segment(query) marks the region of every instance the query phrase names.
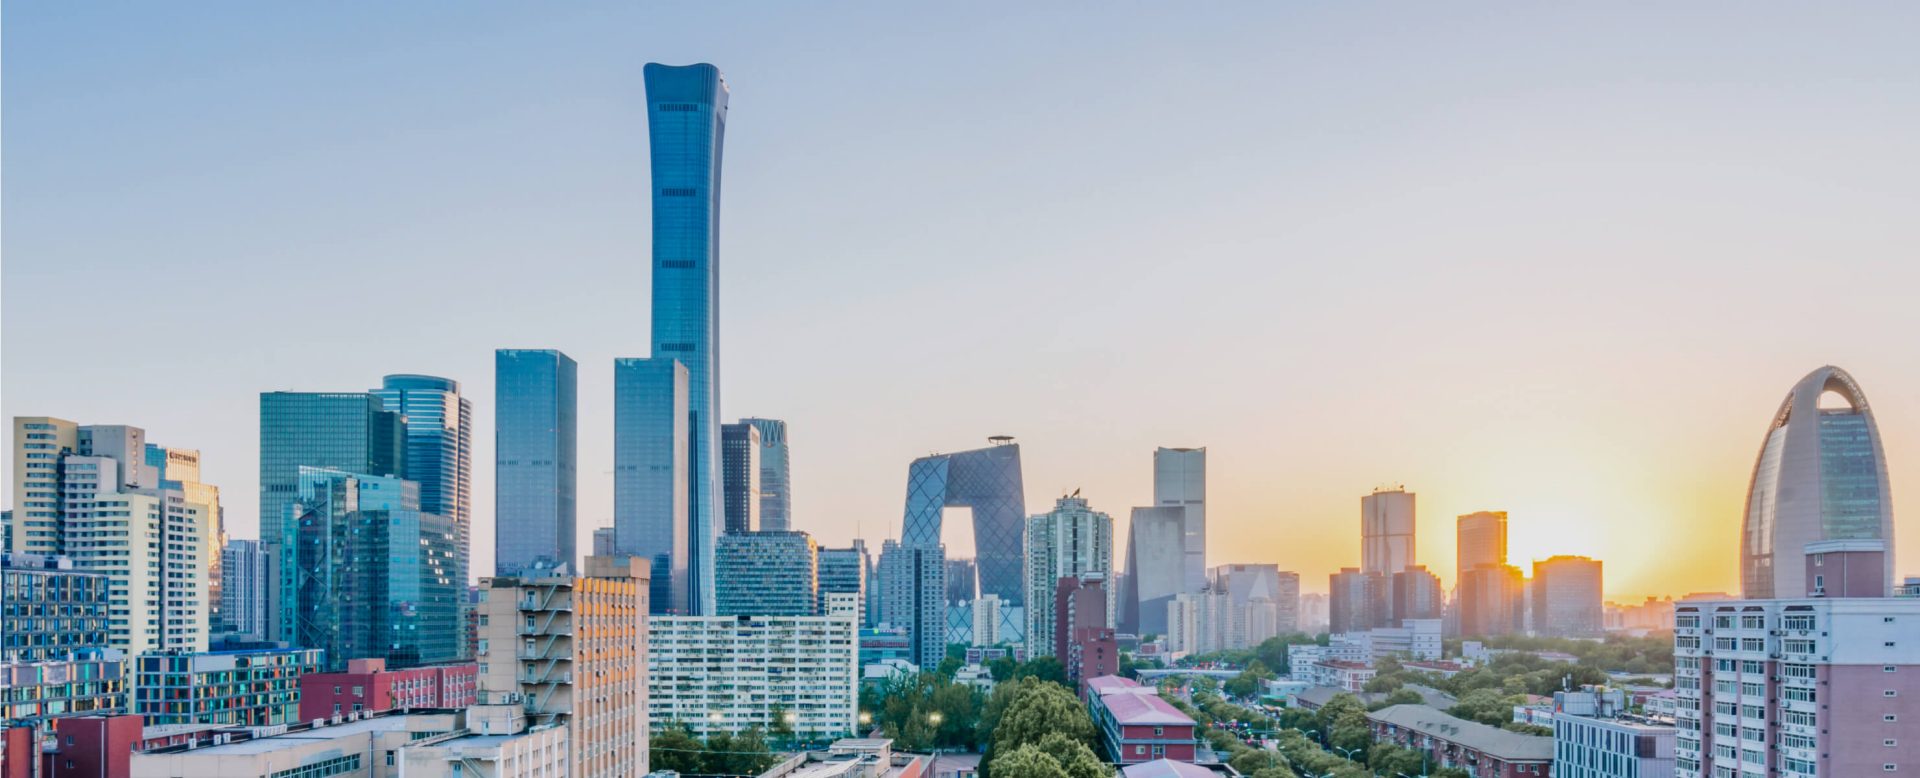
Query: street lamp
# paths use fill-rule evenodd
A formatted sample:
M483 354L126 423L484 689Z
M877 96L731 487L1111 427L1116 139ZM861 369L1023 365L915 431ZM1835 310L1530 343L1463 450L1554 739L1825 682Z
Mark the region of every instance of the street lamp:
M872 713L865 711L861 711L858 716L859 723L864 726L872 724Z
M1342 748L1336 745L1329 744L1329 747L1333 748L1336 752L1340 752L1343 756L1351 762L1355 761L1351 754L1363 752L1365 748L1351 749Z

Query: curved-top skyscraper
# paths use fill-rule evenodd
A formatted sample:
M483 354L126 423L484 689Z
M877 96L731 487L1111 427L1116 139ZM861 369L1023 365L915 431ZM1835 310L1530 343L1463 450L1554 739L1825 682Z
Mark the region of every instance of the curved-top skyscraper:
M687 533L689 568L686 606L697 615L716 611L712 583L715 540L719 533L720 484L718 239L723 144L729 91L719 70L708 63L674 67L650 62L644 69L650 140L653 259L652 268L652 358L678 360L687 369Z
M1825 366L1807 375L1792 388L1772 420L1753 471L1742 536L1743 596L1750 599L1806 596L1804 548L1809 544L1827 540L1874 539L1886 541L1890 552L1893 538L1892 506L1885 460L1879 434L1864 393L1850 375L1837 367ZM1831 390L1845 401L1844 407L1821 409L1820 397ZM1882 584L1891 585L1894 558L1888 552Z

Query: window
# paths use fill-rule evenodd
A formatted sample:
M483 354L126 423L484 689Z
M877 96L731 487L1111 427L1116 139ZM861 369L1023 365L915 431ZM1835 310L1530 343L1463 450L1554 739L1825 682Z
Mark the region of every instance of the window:
M1135 755L1144 755L1146 752L1146 747L1143 745L1135 745Z
M1883 672L1888 673L1892 673L1897 672L1897 666L1892 665L1883 666Z
M1893 689L1883 690L1883 696L1889 698L1897 697L1898 691Z
M1154 729L1154 736L1161 736L1165 734L1163 726L1155 726Z

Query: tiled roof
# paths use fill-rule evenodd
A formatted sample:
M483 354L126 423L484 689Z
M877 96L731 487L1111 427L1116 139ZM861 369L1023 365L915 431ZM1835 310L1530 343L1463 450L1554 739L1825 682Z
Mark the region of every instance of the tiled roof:
M1085 681L1087 688L1096 694L1103 694L1113 690L1129 688L1140 688L1140 684L1128 678L1112 675L1103 675Z
M1192 725L1196 722L1155 694L1142 689L1120 689L1100 695L1101 704L1110 712L1116 722L1122 725Z
M1424 705L1401 704L1392 706L1367 714L1370 720L1392 725L1443 740L1508 761L1531 762L1550 762L1554 755L1554 738L1526 735L1454 717Z

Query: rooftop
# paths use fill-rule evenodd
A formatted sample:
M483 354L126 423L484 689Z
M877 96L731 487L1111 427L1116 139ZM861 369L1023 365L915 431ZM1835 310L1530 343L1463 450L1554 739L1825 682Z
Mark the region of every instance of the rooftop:
M1128 688L1139 688L1140 684L1128 678L1112 675L1105 675L1089 679L1085 683L1088 689L1096 694L1104 694L1111 691Z
M1371 721L1388 724L1451 742L1507 761L1526 762L1551 762L1554 754L1554 738L1526 735L1454 717L1424 705L1401 704L1367 714Z
M1124 725L1194 725L1193 720L1157 695L1144 689L1118 689L1099 695L1100 701L1118 723Z
M1121 771L1125 778L1217 778L1213 770L1197 765L1163 758L1148 762L1124 766Z

